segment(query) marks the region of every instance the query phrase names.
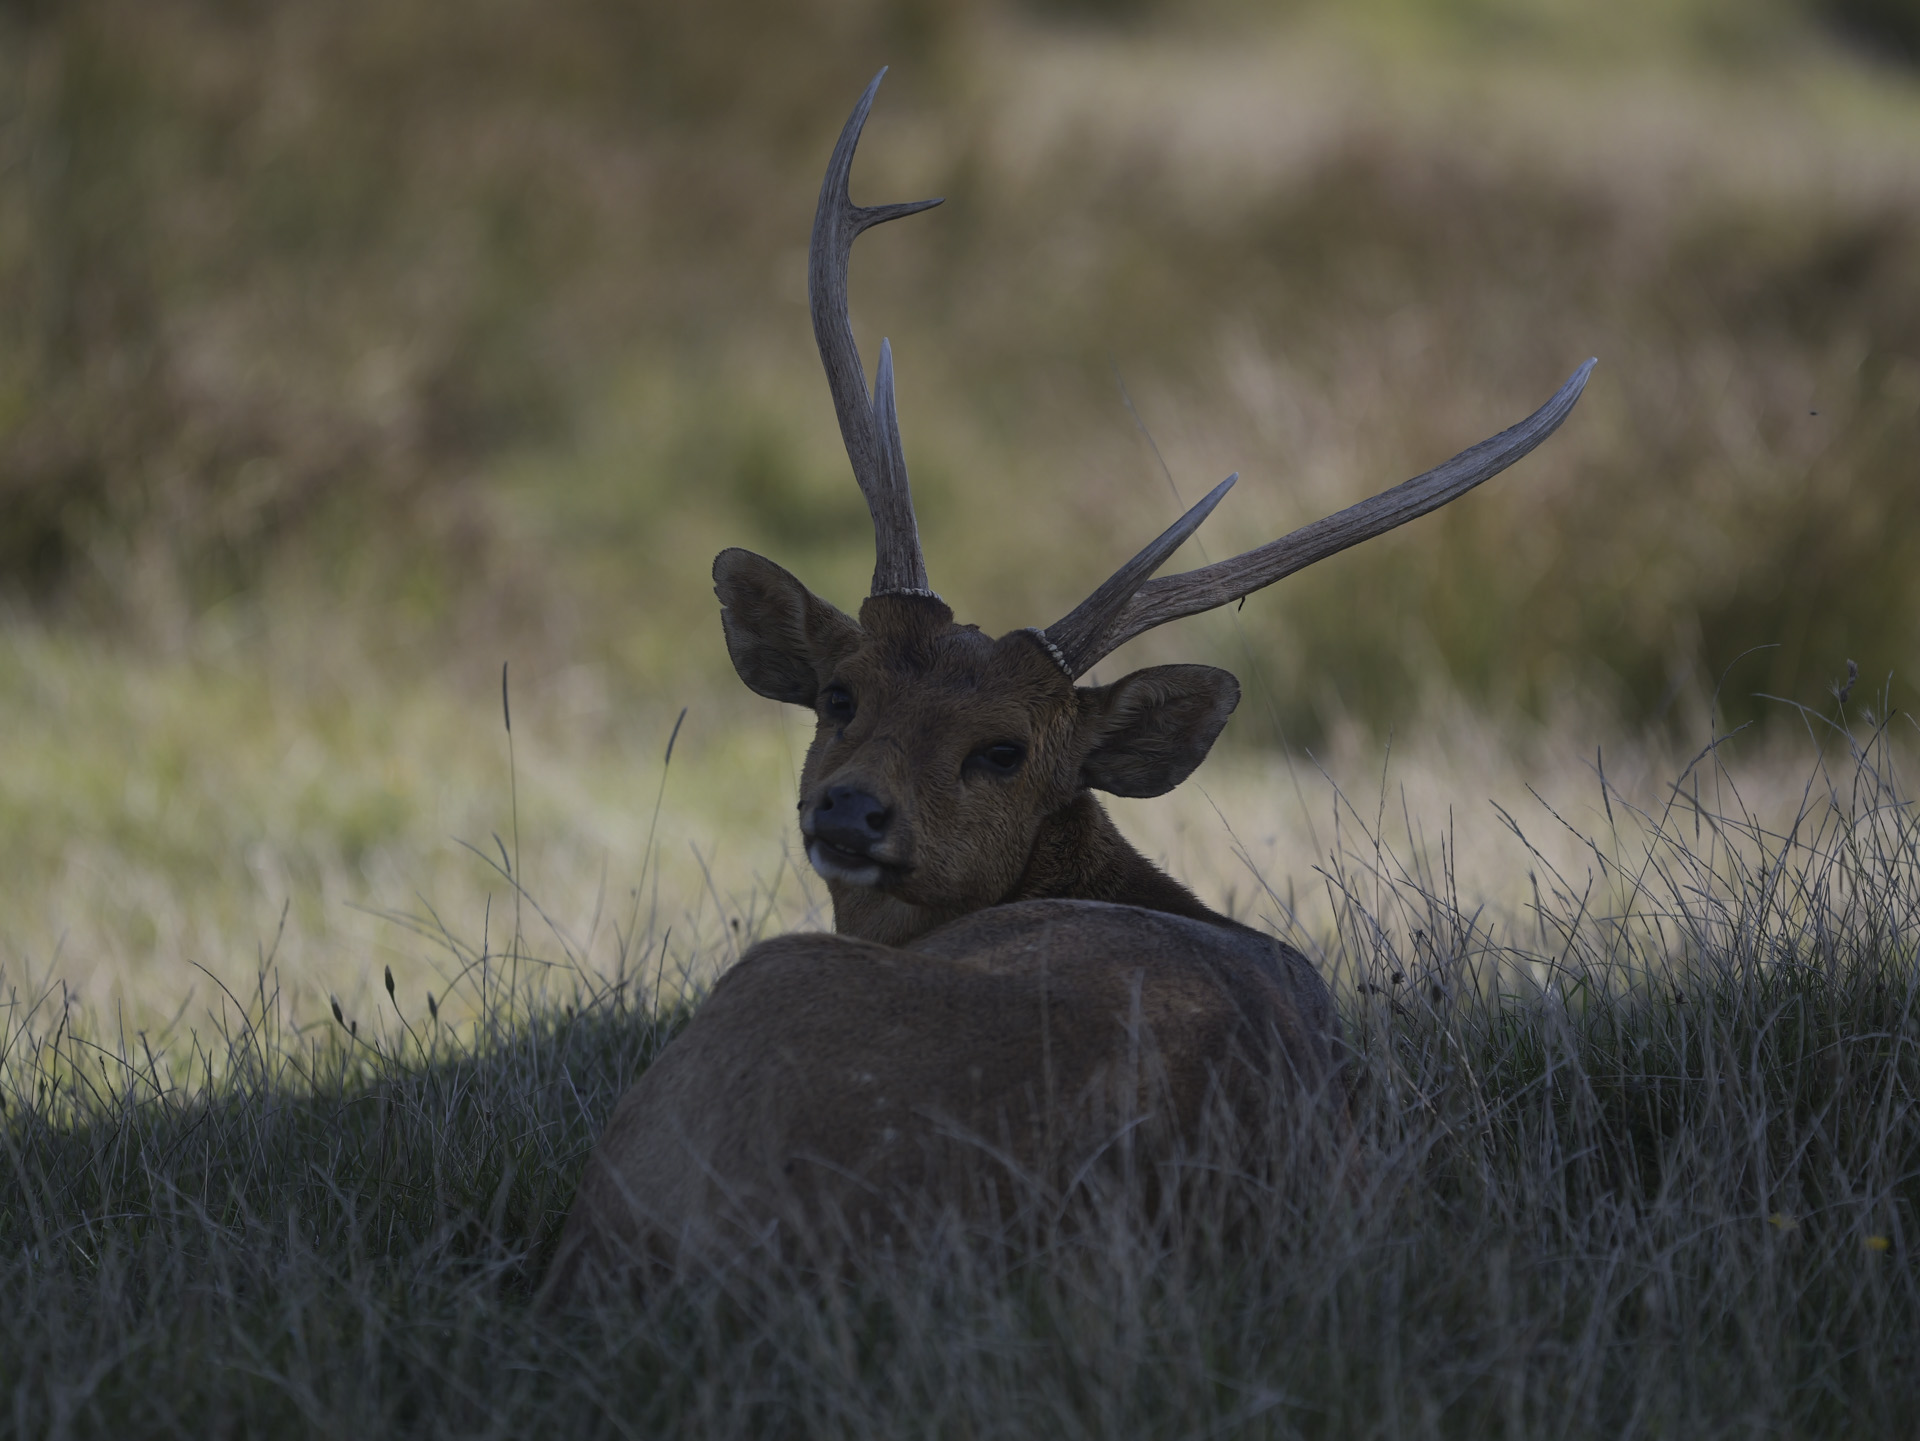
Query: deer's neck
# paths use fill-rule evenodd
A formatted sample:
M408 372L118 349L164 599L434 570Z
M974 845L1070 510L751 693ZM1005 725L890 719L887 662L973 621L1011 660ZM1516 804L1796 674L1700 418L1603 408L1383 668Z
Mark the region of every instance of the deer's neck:
M1138 906L1211 922L1227 919L1204 905L1191 891L1146 859L1122 835L1091 792L1083 792L1045 823L1031 853L1025 875L1003 902L1047 898L1087 899Z
M1128 843L1090 792L1084 792L1042 824L1021 879L997 903L1050 898L1095 900L1143 907L1219 924L1232 923L1203 904L1193 893L1155 866ZM949 912L910 905L875 890L830 885L835 901L835 931L898 946L968 912L965 908Z

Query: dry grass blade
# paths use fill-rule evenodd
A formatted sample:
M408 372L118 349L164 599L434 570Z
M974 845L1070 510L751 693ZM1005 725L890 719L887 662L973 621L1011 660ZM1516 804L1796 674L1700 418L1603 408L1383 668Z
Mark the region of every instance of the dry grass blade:
M528 1305L586 1150L614 1099L685 1015L635 1007L649 989L548 965L507 973L444 931L481 1029L300 1030L267 980L245 1007L232 996L183 1067L104 1039L58 997L9 1001L0 1042L8 1200L0 1205L0 1379L24 1433L202 1435L242 1418L248 1431L476 1435L556 1427L588 1434L1318 1436L1893 1434L1920 1401L1919 1336L1920 1098L1920 826L1883 734L1868 732L1784 824L1707 810L1695 842L1695 800L1650 814L1613 795L1614 831L1590 837L1593 877L1548 874L1535 914L1512 926L1457 894L1449 845L1427 846L1412 815L1347 805L1323 874L1338 900L1336 930L1314 939L1343 985L1360 1146L1342 1157L1307 1104L1266 1117L1263 1149L1246 1152L1242 1118L1217 1113L1192 1148L1143 1165L1133 1122L1065 1191L1021 1193L998 1228L925 1216L904 1248L823 1275L792 1251L743 1251L720 1271L686 1272L639 1297L542 1319Z

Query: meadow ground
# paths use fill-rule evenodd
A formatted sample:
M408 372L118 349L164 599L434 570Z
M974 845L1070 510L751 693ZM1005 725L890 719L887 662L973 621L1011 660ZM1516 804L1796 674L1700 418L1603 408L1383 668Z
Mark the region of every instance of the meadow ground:
M10 1194L0 1210L0 1365L15 1435L83 1435L1342 1436L1900 1435L1920 1394L1920 1116L1919 821L1885 736L1870 725L1824 735L1831 750L1782 827L1745 809L1732 771L1709 753L1649 812L1595 779L1611 827L1586 833L1578 870L1534 860L1532 903L1511 915L1462 905L1443 836L1424 844L1369 795L1348 803L1319 875L1334 905L1325 930L1288 928L1338 980L1356 1087L1357 1155L1337 1165L1322 1112L1287 1112L1265 1163L1234 1165L1217 1130L1166 1164L1187 1179L1172 1210L1152 1211L1126 1183L1023 1197L1009 1236L948 1224L854 1268L821 1274L771 1252L574 1314L541 1315L529 1304L583 1160L615 1097L672 1035L701 988L640 931L605 974L506 924L487 947L423 925L449 980L426 1002L394 987L315 1025L278 990L273 961L187 1031L134 1037L54 994L11 997L0 1045Z
M995 0L502 0L457 14L427 1L74 0L0 11L0 1428L42 1434L1456 1435L1901 1434L1916 1411L1915 881L1909 765L1920 585L1920 26L1908 0ZM1259 542L1422 469L1526 413L1590 353L1602 360L1580 409L1546 448L1458 505L1227 610L1139 639L1113 665L1206 660L1239 673L1247 695L1214 757L1172 797L1114 805L1126 833L1214 904L1306 948L1334 979L1355 1047L1364 1171L1240 1177L1178 1235L1107 1195L1092 1227L1056 1229L1043 1196L1017 1256L965 1235L831 1285L767 1260L596 1315L538 1319L526 1306L595 1128L707 984L759 934L827 924L823 891L791 847L804 717L743 693L727 667L706 568L722 545L749 544L849 605L872 559L805 325L803 247L823 157L853 95L891 62L854 182L863 201L945 192L947 206L860 242L852 310L865 353L892 335L915 494L936 585L989 630L1048 621L1229 469L1244 479L1177 567Z

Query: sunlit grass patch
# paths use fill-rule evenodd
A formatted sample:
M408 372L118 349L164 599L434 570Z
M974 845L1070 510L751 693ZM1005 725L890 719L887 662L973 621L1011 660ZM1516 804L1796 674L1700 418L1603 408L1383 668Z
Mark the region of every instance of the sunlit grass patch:
M302 1019L317 1019L329 994L358 1001L391 963L415 1000L444 981L406 938L404 916L446 915L477 951L511 936L517 879L541 896L543 915L524 908L524 928L555 954L611 971L637 917L679 927L678 954L731 945L736 922L758 928L777 897L787 924L804 923L821 899L785 856L789 754L780 730L740 728L712 696L697 694L664 786L665 754L677 710L660 701L620 710L590 671L515 669L515 778L509 764L497 674L477 685L450 668L398 674L358 653L341 626L290 624L291 635L226 646L210 627L171 656L24 625L5 631L0 660L0 965L28 989L57 983L82 1003L147 1031L213 1003L218 985L248 990L268 950Z
M805 714L743 693L736 682L637 696L605 671L521 647L511 669L515 731L511 770L496 669L463 662L399 672L360 653L348 627L297 620L237 643L206 626L173 655L23 625L8 631L0 682L0 859L0 962L28 988L59 982L83 1003L150 1031L212 1002L215 982L245 991L268 950L304 1022L322 1018L329 995L360 1004L390 965L413 1002L445 984L435 952L411 941L409 917L449 929L475 954L511 935L516 877L539 907L520 906L524 948L594 973L617 969L620 946L673 929L674 955L719 966L760 932L830 926L825 893L794 847L794 785L813 727ZM1271 677L1242 640L1240 669L1248 692L1221 748L1184 788L1152 802L1112 802L1125 833L1215 905L1318 946L1346 902L1323 878L1328 856L1366 830L1397 835L1396 865L1441 867L1521 944L1546 945L1530 912L1534 881L1577 891L1600 865L1583 836L1608 834L1617 848L1638 845L1689 753L1670 737L1627 735L1571 702L1547 724L1492 720L1459 701L1435 706L1413 736L1383 740L1357 724L1340 727L1324 746L1271 751L1241 739L1268 729ZM1778 737L1735 737L1689 777L1705 807L1727 815L1738 801L1762 826L1783 834L1808 798L1804 749ZM1839 803L1827 774L1812 798ZM684 706L670 766L666 743Z

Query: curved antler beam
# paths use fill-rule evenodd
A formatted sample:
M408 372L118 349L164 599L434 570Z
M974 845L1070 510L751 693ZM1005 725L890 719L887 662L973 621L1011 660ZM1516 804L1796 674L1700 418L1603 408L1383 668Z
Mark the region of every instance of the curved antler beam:
M894 405L890 348L884 344L871 399L848 315L847 278L852 241L866 228L940 205L942 199L869 207L854 206L848 195L850 169L867 116L886 70L884 66L869 84L842 130L823 181L810 243L809 298L814 331L849 458L872 517L876 538L876 561L871 594L928 593L928 581L917 532Z
M1517 462L1549 437L1572 411L1597 360L1588 359L1545 405L1521 422L1464 451L1437 468L1241 555L1173 576L1143 581L1104 634L1069 656L1071 673L1076 677L1129 640L1164 623L1226 605L1332 555L1424 515L1452 501Z

